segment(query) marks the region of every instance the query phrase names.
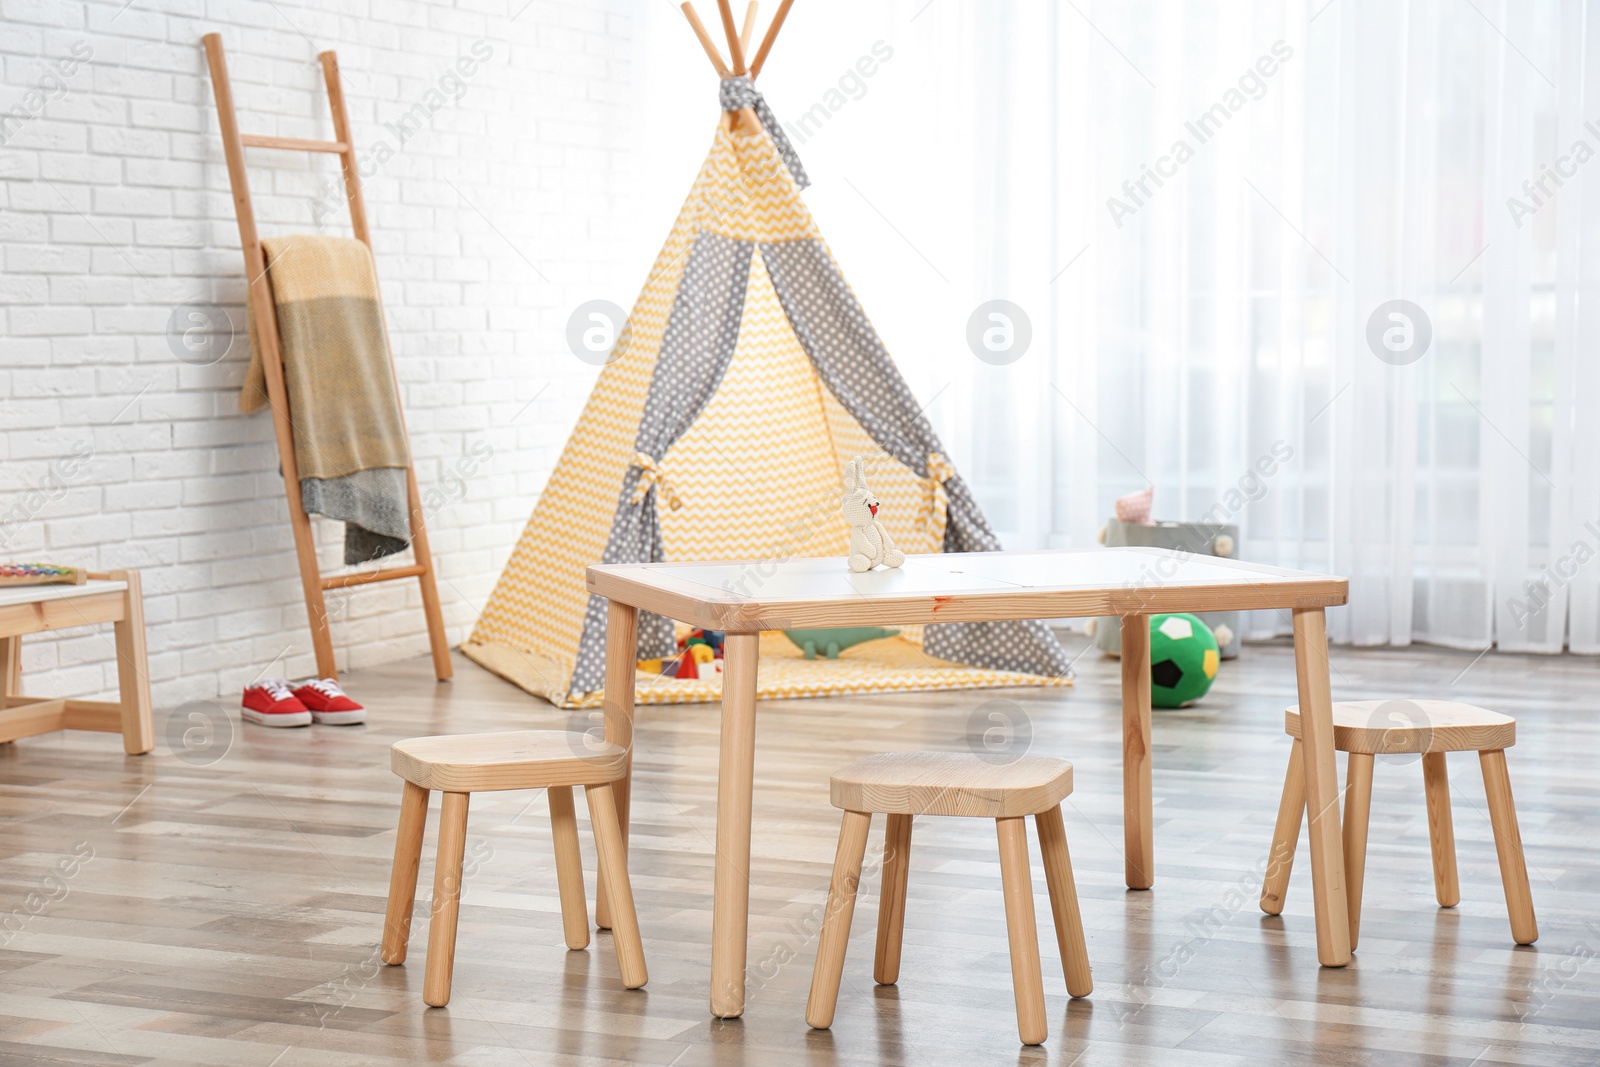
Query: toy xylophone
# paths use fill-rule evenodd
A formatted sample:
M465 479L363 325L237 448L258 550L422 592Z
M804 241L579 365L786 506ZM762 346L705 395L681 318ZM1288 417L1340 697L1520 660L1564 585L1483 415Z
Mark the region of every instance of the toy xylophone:
M0 563L0 585L71 584L84 584L88 573L82 569L51 564L33 563Z

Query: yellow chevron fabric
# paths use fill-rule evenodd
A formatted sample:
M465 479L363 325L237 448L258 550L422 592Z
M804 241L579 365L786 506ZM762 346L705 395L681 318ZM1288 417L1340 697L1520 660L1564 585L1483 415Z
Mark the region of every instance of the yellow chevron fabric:
M761 635L757 697L762 700L785 699L882 692L903 692L1004 687L1060 687L1073 685L1069 676L1055 678L969 667L931 658L910 640L895 638L868 642L842 651L837 661L820 658L808 661L780 632L768 632ZM713 702L721 699L721 678L680 681L640 672L636 677L636 703L641 705ZM526 656L500 643L463 647L472 660L531 692L542 695L546 679ZM574 701L552 701L570 708L601 708L602 693L589 693Z
M755 243L821 238L792 178L764 131L729 132L719 123L717 137L624 329L473 633L461 650L480 665L563 707L599 707L603 694L568 692L588 601L583 570L603 554L665 331L692 242L701 230ZM903 552L939 552L943 531L928 522L928 483L882 450L824 385L788 322L758 251L753 257L735 353L718 391L690 429L658 461L682 501L682 508L660 510L665 558L682 560L846 554L850 529L839 513L843 465L857 454L867 456L870 485L882 502L879 517ZM837 661L805 659L781 634L762 635L758 695L763 699L890 691L1072 684L1071 680L969 667L930 658L920 648L920 628L908 627L901 636L848 648ZM716 701L721 697L720 678L683 681L640 673L636 698L642 704Z
M661 511L663 541L667 559L767 559L847 553L849 529L838 509L843 485L820 400L818 376L785 317L759 256L753 259L736 351L719 390L691 429L668 451L664 464L685 504L679 509Z
M739 132L730 133L721 124L712 153L714 162L713 187L705 202L702 226L712 232L734 239L762 242L787 241L821 236L787 167L764 131L746 131L743 123Z

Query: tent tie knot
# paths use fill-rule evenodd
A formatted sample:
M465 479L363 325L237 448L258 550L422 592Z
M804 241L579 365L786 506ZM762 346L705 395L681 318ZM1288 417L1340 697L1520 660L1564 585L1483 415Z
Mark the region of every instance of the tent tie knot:
M795 149L760 92L756 90L748 75L727 77L721 80L719 93L721 108L726 111L736 111L746 108L753 110L771 139L799 188L809 187L810 181Z
M632 496L632 503L638 505L653 487L658 490L658 499L664 500L674 511L681 508L683 503L662 468L657 461L644 452L636 452L632 465L641 469L641 474Z

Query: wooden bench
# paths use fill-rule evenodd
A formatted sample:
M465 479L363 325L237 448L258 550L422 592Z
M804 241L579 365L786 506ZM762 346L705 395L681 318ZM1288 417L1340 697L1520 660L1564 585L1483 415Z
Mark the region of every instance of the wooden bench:
M94 576L82 585L25 585L0 587L0 743L65 729L75 729L122 733L126 754L145 754L155 747L139 572L130 570ZM21 694L21 640L26 635L104 622L113 622L120 700L107 701L30 697Z

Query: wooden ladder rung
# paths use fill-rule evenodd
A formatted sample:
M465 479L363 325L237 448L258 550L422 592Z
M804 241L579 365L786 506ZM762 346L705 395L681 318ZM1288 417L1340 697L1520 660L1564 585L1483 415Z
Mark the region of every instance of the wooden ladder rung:
M425 572L426 568L420 565L404 566L321 578L321 587L325 590L420 576Z
M349 145L343 142L329 141L264 135L240 134L240 142L247 147L334 153L345 153L349 151Z

